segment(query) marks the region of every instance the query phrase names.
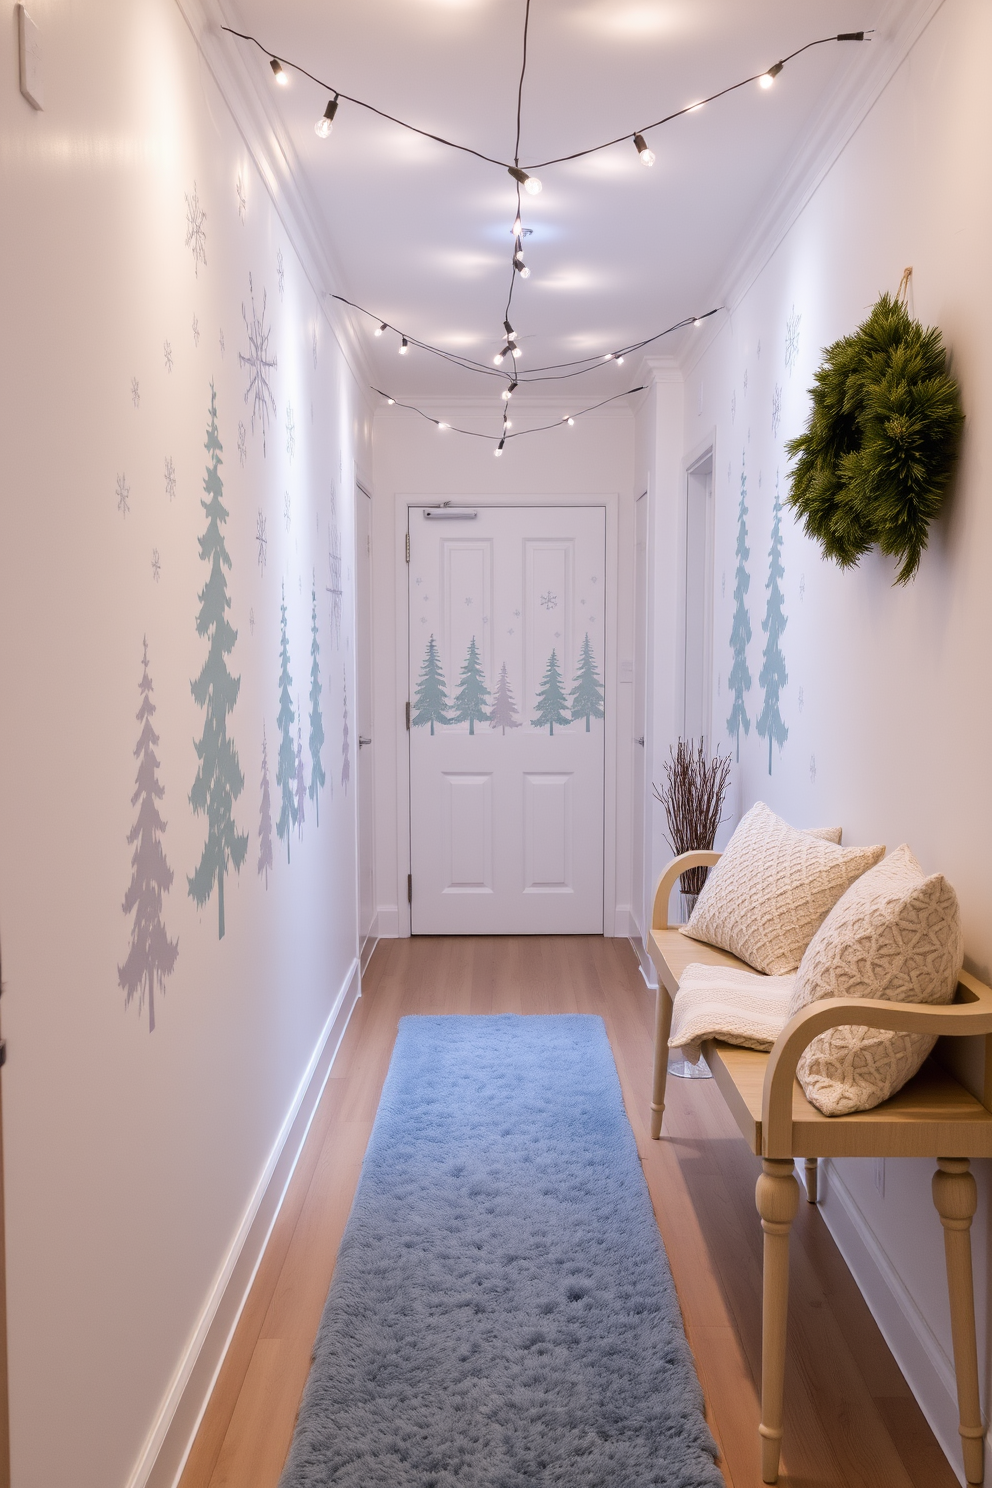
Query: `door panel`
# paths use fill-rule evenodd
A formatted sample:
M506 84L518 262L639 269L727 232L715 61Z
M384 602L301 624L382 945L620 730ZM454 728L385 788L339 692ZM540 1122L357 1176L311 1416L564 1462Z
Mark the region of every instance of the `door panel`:
M604 798L605 512L602 507L417 509L410 510L409 619L410 623L412 927L415 934L601 933L603 928L603 804Z

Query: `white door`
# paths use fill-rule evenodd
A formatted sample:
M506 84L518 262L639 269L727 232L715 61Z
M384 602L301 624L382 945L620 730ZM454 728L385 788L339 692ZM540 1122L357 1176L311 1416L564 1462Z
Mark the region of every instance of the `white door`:
M464 507L410 509L411 898L413 934L512 934L601 933L603 929L605 545L605 510L601 507Z
M357 614L356 636L357 688L356 710L358 733L358 839L359 891L359 943L363 953L372 933L375 915L374 871L374 791L372 703L371 497L362 487L356 485L355 500L356 522L356 592Z

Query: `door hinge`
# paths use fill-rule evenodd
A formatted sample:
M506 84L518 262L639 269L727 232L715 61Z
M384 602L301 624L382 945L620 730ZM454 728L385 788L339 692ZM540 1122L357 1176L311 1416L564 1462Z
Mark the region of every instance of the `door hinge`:
M5 1039L0 1039L0 1067L5 1066L7 1059L7 1048Z
M405 552L406 562L410 563L411 553L410 534L408 530L405 540Z
M412 872L408 876L408 903L412 905Z
M409 731L411 727L411 705L408 700L405 704L405 722L406 730Z

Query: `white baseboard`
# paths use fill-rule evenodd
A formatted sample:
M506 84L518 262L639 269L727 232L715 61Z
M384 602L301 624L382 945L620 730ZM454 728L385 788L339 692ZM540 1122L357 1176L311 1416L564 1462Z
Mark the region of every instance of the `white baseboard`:
M615 907L614 918L614 926L611 933L608 929L605 933L621 939L629 939L638 934L638 928L630 906L623 904L619 904Z
M637 957L642 977L649 991L656 992L658 984L656 971L639 934L635 932L630 934L628 938Z
M938 1340L833 1161L820 1160L819 1209L884 1338L959 1481L964 1484L953 1361ZM992 1454L986 1437L985 1481L992 1481ZM946 1282L942 1267L934 1285L946 1294ZM939 1224L935 1212L930 1217Z
M360 970L357 958L350 968L321 1033L234 1238L225 1257L128 1482L126 1488L173 1488L178 1482L271 1233L348 1021L360 994Z
M377 911L378 938L398 938L400 934L399 919L399 908L395 905L379 905Z
M362 943L360 949L359 960L361 973L364 975L376 946L379 938L378 925L378 913L373 918L369 932Z

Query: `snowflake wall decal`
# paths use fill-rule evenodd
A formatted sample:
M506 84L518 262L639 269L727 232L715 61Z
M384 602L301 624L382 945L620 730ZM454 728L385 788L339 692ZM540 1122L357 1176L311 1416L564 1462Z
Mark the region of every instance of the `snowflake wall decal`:
M284 517L287 533L290 531L292 518L292 508L290 492L286 490L284 498Z
M252 277L249 273L249 286L252 314L249 322L246 306L242 304L242 312L248 338L248 355L239 352L239 363L248 370L248 381L244 397L245 404L251 403L251 427L254 434L256 417L260 423L263 441L263 458L266 452L266 438L269 416L276 414L276 405L270 384L271 373L277 368L277 357L269 354L268 343L272 328L265 328L267 293L263 288L261 315L257 313L254 298Z
M130 510L130 489L124 473L117 474L116 486L117 508L125 518Z
M326 589L331 597L331 627L336 649L340 644L340 634L343 604L342 559L338 545L336 514L336 493L332 487L331 502L331 516L329 524L328 545L328 561L330 582ZM426 623L426 615L421 619Z
M170 502L175 499L177 482L174 462L171 456L166 456L164 466L164 474L165 490L167 497Z
M549 589L546 593L540 596L540 603L548 612L557 607L557 596L553 594Z
M163 344L163 355L166 369L170 374L173 369L173 354L170 341L166 339Z
M817 773L816 759L815 754L812 754L810 760L810 766L809 771L811 784L815 784Z
M131 393L133 408L138 409L140 405L140 392L139 383L137 377L132 376L131 383Z
M257 559L260 573L264 575L267 558L266 518L261 509L259 509L257 515L256 529Z
M223 328L221 328L219 332L219 347L222 359L224 358L226 351L226 346Z
M772 402L771 423L773 438L777 438L781 421L782 403L782 388L776 383L773 393Z
M803 601L805 592L805 576L803 572L800 577L799 590L799 596L801 601Z
M247 452L246 439L247 432L243 422L239 421L238 427L237 446L240 463L242 467L245 465Z
M195 273L198 278L198 269L201 262L206 266L206 256L205 252L206 234L205 223L207 214L200 204L195 181L192 194L185 194L187 214L187 226L185 246L192 251Z
M246 220L246 208L247 206L245 188L240 173L236 181L236 192L238 203L238 212L241 223L244 227Z
M281 302L284 295L284 262L281 248L277 250L276 259L277 269L278 289Z
M787 321L785 344L785 361L790 377L798 360L800 338L801 314L797 313L794 304Z
M732 392L730 407L732 424L735 422L736 412L736 391Z
M200 337L200 333L197 316L194 313L192 320L191 328L195 347L198 347Z
M291 402L287 400L286 411L287 454L292 462L295 455L296 443L295 420Z
M152 572L154 581L157 583L160 579L161 565L159 550L154 547L152 551L151 564Z

